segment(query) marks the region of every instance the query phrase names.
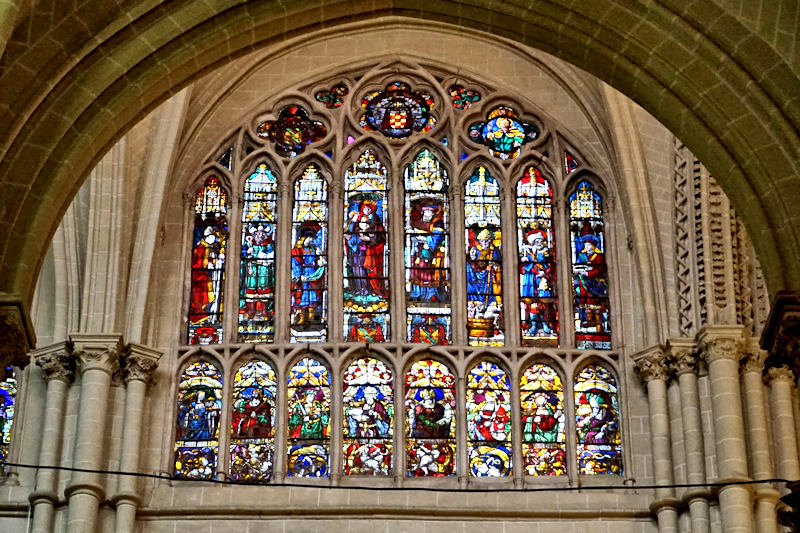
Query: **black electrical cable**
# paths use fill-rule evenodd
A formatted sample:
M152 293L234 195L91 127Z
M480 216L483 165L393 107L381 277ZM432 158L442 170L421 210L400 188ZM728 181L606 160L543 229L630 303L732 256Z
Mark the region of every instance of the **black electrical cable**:
M529 487L521 488L449 489L422 487L384 487L345 485L333 486L304 483L277 483L271 482L263 483L226 480L183 478L165 474L151 474L145 473L95 469L87 469L59 466L44 466L0 461L0 467L7 466L21 468L53 470L73 472L126 476L182 482L197 482L223 485L291 487L363 490L386 491L408 490L412 491L435 492L451 491L456 492L488 493L495 492L552 492L565 491L570 492L587 490L591 491L606 490L648 490L676 488L710 488L737 485L752 485L772 483L790 483L790 480L779 478L722 482L669 484L663 485L601 485L557 487Z

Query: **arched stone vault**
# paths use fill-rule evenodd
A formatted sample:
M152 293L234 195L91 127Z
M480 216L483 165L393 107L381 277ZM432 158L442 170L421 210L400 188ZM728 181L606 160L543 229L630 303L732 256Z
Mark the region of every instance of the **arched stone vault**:
M638 102L676 134L703 160L731 198L753 237L772 295L781 289L800 289L800 177L800 95L800 59L794 48L797 26L778 32L779 18L766 7L752 16L707 0L688 4L682 0L581 2L559 0L530 2L378 0L369 3L325 1L241 3L233 0L133 0L116 6L104 0L94 0L66 12L59 1L22 6L13 35L5 47L0 78L0 125L4 134L0 147L0 184L4 193L0 216L6 230L0 236L0 291L19 294L28 302L47 246L64 211L91 168L116 139L167 97L205 73L259 47L350 22L395 16L448 23L466 30L491 32L543 50L589 71ZM784 9L798 10L794 2L785 2Z

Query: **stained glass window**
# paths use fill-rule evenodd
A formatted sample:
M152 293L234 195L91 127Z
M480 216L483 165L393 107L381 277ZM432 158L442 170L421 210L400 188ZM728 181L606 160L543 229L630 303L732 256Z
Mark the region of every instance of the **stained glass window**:
M277 179L266 163L259 163L245 182L243 197L241 254L240 267L240 292L238 333L240 342L272 342L274 338L275 256L275 238L277 203Z
M175 476L180 478L199 479L215 479L217 468L220 411L222 404L222 374L216 366L208 362L198 361L188 365L181 376L178 389L177 406L175 454Z
M426 149L421 151L405 170L405 257L406 279L407 335L408 342L435 344L449 344L451 336L449 254L449 234L448 175L432 152Z
M568 151L564 151L564 163L565 171L568 175L578 169L579 164L575 157Z
M188 344L214 344L222 342L223 332L222 316L225 273L224 269L227 249L228 228L227 215L227 194L216 177L211 176L205 182L203 188L198 191L195 198L195 217L191 261L191 282L188 321Z
M392 474L393 396L393 375L391 370L383 361L370 357L361 357L349 365L344 374L343 385L343 475L380 475L387 476Z
M16 373L9 370L9 377L4 381L0 383L0 414L0 461L5 462L8 458L8 454L11 441L11 432L14 418L17 390ZM0 466L0 472L5 467Z
M294 191L294 199L291 260L291 293L290 330L292 342L324 342L327 337L327 276L328 222L327 183L319 173L315 165L309 165L305 170L301 179L296 180Z
M349 89L343 81L332 86L330 90L321 90L315 93L315 99L320 102L321 102L329 109L334 109L342 106L344 97L349 93Z
M454 108L460 110L467 110L475 103L481 100L481 95L479 91L471 89L467 89L459 84L453 84L448 89L448 94L449 94Z
M362 106L364 113L360 120L361 127L368 131L378 131L387 137L396 138L402 138L410 136L413 132L429 131L435 127L436 119L430 113L434 106L434 100L431 94L424 91L413 91L407 83L397 81L386 86L384 90L367 92L362 99Z
M456 406L456 379L447 366L435 360L425 359L414 363L406 374L406 428L407 476L412 477L437 477L453 475L456 470L456 424L455 420Z
M572 269L574 296L574 318L576 337L576 344L579 349L611 349L611 331L607 268L605 253L605 238L602 199L589 181L582 181L570 198L570 225L572 256Z
M231 459L230 470L230 479L236 481L268 481L272 475L274 451L276 397L277 393L277 384L274 370L268 363L258 360L253 360L240 366L234 377L233 383L230 448Z
M576 375L574 387L575 395L577 442L577 460L579 473L588 475L603 474L623 474L622 450L619 420L620 420L616 381L610 370L599 364L589 364Z
M498 181L488 173L485 167L480 166L474 172L465 185L465 229L466 259L467 315L469 344L473 346L502 346L504 342L504 329L502 299L502 257L501 206Z
M483 360L472 368L467 377L466 402L468 451L470 474L476 477L503 477L512 475L511 414L510 383L505 371L495 363Z
M327 129L321 122L310 120L307 110L297 105L290 105L283 108L280 112L277 120L262 122L257 129L258 136L267 139L275 144L276 153L285 157L295 157L304 151L306 145L322 140L327 134Z
M549 182L536 167L529 167L517 184L517 237L519 253L520 325L522 344L526 346L557 346L559 342L556 271L556 254L552 213L553 202L552 189Z
M388 186L386 169L371 150L365 150L345 174L344 253L344 336L346 341L367 342L382 342L390 340L389 301L389 249L387 236L388 214L387 198Z
M566 419L564 411L564 396L561 378L551 366L537 363L528 368L521 377L520 384L523 444L522 445L523 466L527 475L538 476L557 476L566 474L566 464L565 431Z
M288 412L287 451L288 455L287 472L288 477L329 477L330 423L330 376L327 367L314 358L307 357L298 362L290 371L288 378L288 391L287 396Z
M478 122L471 125L468 130L469 138L474 142L486 145L491 155L504 160L516 158L521 152L522 145L539 138L540 130L536 125L520 120L516 111L510 107L504 106L497 106L489 112L485 122Z

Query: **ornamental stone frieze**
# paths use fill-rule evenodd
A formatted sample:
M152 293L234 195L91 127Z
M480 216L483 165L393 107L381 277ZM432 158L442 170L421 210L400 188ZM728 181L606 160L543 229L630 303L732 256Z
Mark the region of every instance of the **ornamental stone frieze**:
M148 347L138 344L130 344L126 348L122 358L122 372L123 378L126 383L136 380L148 383L152 380L153 374L158 365L158 362L163 353Z
M638 353L633 356L635 363L634 369L641 380L645 383L654 380L659 380L666 381L671 373L667 361L667 356L662 346L655 346Z
M119 358L122 346L122 337L118 334L71 334L70 339L73 344L73 351L78 363L78 368L81 373L91 370L100 370L106 372L112 376L119 371Z
M7 369L11 367L24 368L30 362L29 351L35 347L36 342L33 328L20 298L15 295L0 293L0 340L0 381L4 381L7 377Z
M67 342L62 342L33 351L32 358L36 365L42 369L43 376L46 381L59 380L69 383L73 380L75 369L75 361L72 351L72 346Z

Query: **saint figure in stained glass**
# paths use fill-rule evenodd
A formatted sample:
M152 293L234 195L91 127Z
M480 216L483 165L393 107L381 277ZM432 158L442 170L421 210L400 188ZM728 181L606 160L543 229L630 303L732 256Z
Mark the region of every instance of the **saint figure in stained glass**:
M288 382L288 408L287 451L288 455L287 474L291 477L327 477L329 473L330 400L330 379L327 367L315 359L308 357L298 362L290 371Z
M392 467L393 403L392 372L383 361L370 357L362 357L353 362L344 373L343 406L344 411L343 424L344 435L343 450L343 474L348 475L390 475Z
M591 475L598 474L622 474L622 450L619 423L619 408L617 394L616 380L609 370L600 364L589 364L576 375L574 387L575 393L578 468L581 474Z
M540 129L534 124L520 121L517 112L509 106L497 106L488 113L486 121L472 124L468 130L469 138L473 141L487 146L491 155L504 160L516 158L520 154L522 145L539 138Z
M265 361L253 360L240 366L234 377L231 412L230 475L232 480L241 481L267 481L271 478L274 452L275 420L275 401L277 393L277 384L273 368Z
M219 418L222 402L222 379L220 371L210 363L201 361L190 364L182 374L178 392L176 426L175 461L175 475L182 478L213 479L216 475L218 450Z
M564 398L561 378L550 366L537 363L528 368L520 379L520 385L523 446L522 444L523 464L526 473L533 476L562 475L566 474L566 459L565 436L566 418L564 412Z
M472 368L467 377L467 400L466 404L468 448L470 472L473 477L499 477L510 476L512 472L510 384L505 371L496 364L488 361L482 361Z
M446 365L434 360L426 359L414 363L406 374L406 429L407 475L411 477L437 477L453 475L456 469L455 416L455 378Z

